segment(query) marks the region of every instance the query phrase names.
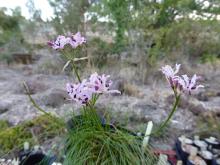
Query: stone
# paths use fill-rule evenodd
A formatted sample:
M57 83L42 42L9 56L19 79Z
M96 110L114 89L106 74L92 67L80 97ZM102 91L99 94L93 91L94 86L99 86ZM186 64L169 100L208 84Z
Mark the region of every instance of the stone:
M124 88L125 80L121 79L118 79L113 81L114 82L111 86L110 89L113 90L118 90L122 93L124 93ZM121 95L119 94L115 93L111 95L117 96L115 95Z
M201 92L197 95L197 99L201 101L208 101L208 96Z
M186 109L189 105L190 104L187 98L186 97L182 97L180 98L179 107L180 107L184 109ZM166 102L171 105L174 103L174 95L171 95L166 98Z
M42 101L44 105L54 107L52 108L58 107L66 103L67 103L67 101L68 95L66 91L59 89L52 89L49 93L41 98L41 102Z
M24 82L26 83L26 84L28 88L29 92L31 95L34 94L41 92L42 92L48 89L48 86L41 82L42 81L34 80L29 80ZM27 93L24 87L23 83L19 83L21 84L17 84L17 87L15 87L15 93L22 94L27 94Z
M193 114L197 116L201 114L206 111L206 110L202 104L194 105L195 104L190 104L188 108Z
M195 115L197 116L202 113L208 110L197 100L193 98L190 98L190 99L185 96L184 96L182 97L181 98L179 103L179 107L183 109L189 110L190 111ZM167 101L169 104L173 104L174 96L172 95L167 97Z
M10 109L11 105L11 103L10 102L1 100L0 103L0 114L2 114L6 112Z
M154 111L158 108L154 105L149 104L142 102L140 102L136 104L132 107L135 109L140 109L144 111L144 112L153 111Z

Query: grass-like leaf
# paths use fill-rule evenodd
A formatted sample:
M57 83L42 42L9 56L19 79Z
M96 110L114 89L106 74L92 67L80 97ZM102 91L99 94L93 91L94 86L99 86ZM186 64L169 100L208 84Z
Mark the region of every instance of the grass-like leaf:
M93 110L89 109L79 118L73 119L73 127L69 131L66 141L66 157L64 163L66 165L72 165L70 164L79 165L85 164L88 165L98 164L107 165L130 165L128 164L135 165L155 165L157 161L157 157L148 149L142 149L142 139L131 134L127 131L122 130L115 128L110 125L103 125L98 115Z

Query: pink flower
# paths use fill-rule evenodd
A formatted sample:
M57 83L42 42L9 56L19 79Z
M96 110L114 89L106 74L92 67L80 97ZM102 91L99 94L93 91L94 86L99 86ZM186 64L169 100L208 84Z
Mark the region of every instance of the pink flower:
M179 71L181 64L176 64L176 66L175 70L169 65L167 65L163 67L160 69L164 75L165 75L167 80L172 88L176 88L178 82L177 81L178 76L175 75L179 72Z
M67 83L66 88L67 91L69 96L70 96L71 100L72 100L80 104L81 105L87 105L88 103L92 98L92 91L88 89L86 80L83 80L81 83L77 84L73 84Z
M178 86L179 90L184 92L190 94L194 91L196 91L200 88L201 88L205 87L203 85L199 85L197 84L197 80L199 79L195 73L191 79L186 75L181 75L183 76L178 78L178 83L179 85Z
M87 105L92 98L93 94L97 94L112 93L119 93L120 95L120 91L116 90L110 90L110 86L112 85L112 81L110 80L109 79L110 76L102 75L101 76L96 73L95 73L90 76L89 80L84 79L81 83L75 84L67 83L66 85L66 89L70 98L70 100L72 100L80 104L81 105Z
M73 47L71 48L75 48L85 43L86 43L86 41L85 37L82 37L80 32L75 33L77 34L70 36L72 37L68 37L68 43Z
M59 35L55 41L49 41L48 44L50 46L54 49L56 50L60 49L64 49L64 47L68 42L67 38L65 36Z
M180 76L176 75L179 71L180 67L180 64L176 64L176 68L174 71L171 66L167 65L161 69L161 70L166 77L171 87L173 88L174 92L178 92L177 91L186 93L190 94L194 91L198 90L200 88L205 86L202 85L198 85L197 82L198 78L195 73L191 79L186 75L184 75Z
M77 32L73 37L78 44L80 45L86 42L86 41L85 37L82 37L80 32Z
M60 49L64 49L65 45L70 44L72 48L75 48L85 43L86 41L85 37L82 37L80 32L75 33L77 34L70 36L72 37L66 37L62 35L59 35L56 39L55 41L50 41L49 40L48 45L51 47L56 50Z
M91 75L89 79L89 84L88 82L89 87L94 91L92 92L100 94L107 93L118 93L120 94L121 92L117 90L110 90L110 86L112 85L112 81L110 80L109 79L110 76L108 75L102 74L104 75L99 75L96 73L95 73Z

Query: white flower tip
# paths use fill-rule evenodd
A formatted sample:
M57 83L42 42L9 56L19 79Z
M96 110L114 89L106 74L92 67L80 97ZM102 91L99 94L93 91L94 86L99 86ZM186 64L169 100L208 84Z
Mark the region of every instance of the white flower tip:
M204 88L206 86L202 85L198 85L197 88Z
M176 64L176 68L180 68L181 64Z

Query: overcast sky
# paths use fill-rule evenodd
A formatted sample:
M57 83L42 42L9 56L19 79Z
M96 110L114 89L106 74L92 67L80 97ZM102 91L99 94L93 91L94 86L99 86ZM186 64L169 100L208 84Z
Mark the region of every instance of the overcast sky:
M27 18L29 18L29 14L28 9L26 6L26 4L28 0L0 0L0 7L5 7L13 9L17 7L17 6L21 7L22 11L22 15L26 17ZM36 9L40 9L42 13L42 18L43 20L50 19L53 15L53 10L50 6L47 0L34 0L35 5Z
M21 7L22 11L22 15L26 17L26 18L30 18L29 14L28 9L26 6L26 4L28 0L0 0L0 7L5 7L13 9L17 7L17 6ZM41 15L42 19L46 21L46 20L51 18L52 16L53 18L53 10L50 6L48 2L48 0L34 0L35 6L36 9L40 9L41 11ZM204 1L204 7L210 6L208 1ZM196 14L195 13L191 13L192 16L196 16ZM218 15L218 19L220 20L220 15ZM202 0L198 0L196 1L200 1ZM7 13L10 14L10 12ZM105 20L107 19L105 18L104 18Z

